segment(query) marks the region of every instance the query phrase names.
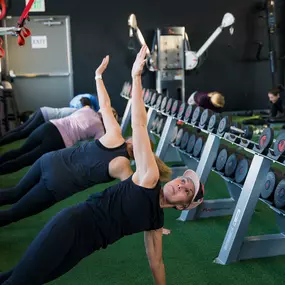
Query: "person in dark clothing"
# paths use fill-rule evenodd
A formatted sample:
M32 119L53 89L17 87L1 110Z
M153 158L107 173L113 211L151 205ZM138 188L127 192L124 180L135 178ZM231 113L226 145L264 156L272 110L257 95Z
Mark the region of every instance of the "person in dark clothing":
M69 271L83 259L97 250L107 247L125 236L145 231L145 245L150 267L154 278L155 284L160 285L166 285L164 265L162 255L162 229L164 221L163 208L174 207L180 210L194 208L203 201L203 188L196 173L191 170L186 171L183 176L170 181L162 189L160 183L160 173L150 143L147 128L147 117L142 95L141 73L144 66L147 47L143 46L137 56L132 69L133 86L132 91L132 111L133 149L136 162L136 170L134 174L119 183L108 188L104 191L90 196L87 201L66 209L57 214L44 228L34 240L15 268L5 273L0 274L0 284L7 285L36 285L43 284L55 279ZM96 71L96 82L102 113L107 112L109 103L101 76L109 61L107 56ZM107 125L113 121L103 121ZM118 128L113 132L121 132Z
M277 87L270 90L269 89L268 96L269 100L271 104L271 109L270 116L273 118L277 117L277 118L281 117L285 117L283 102L280 95L281 91L282 90L278 87Z
M0 156L0 175L14 172L19 170L26 166L31 165L44 154L48 152L74 146L78 141L93 138L100 138L105 132L103 122L100 114L95 112L90 106L90 100L87 98L82 98L82 105L84 101L85 103L84 107L83 107L72 114L66 117L49 121L40 126L31 133L25 142L20 148L9 151Z
M57 108L43 107L34 112L34 113L31 117L22 124L18 126L10 131L4 134L5 135L0 138L0 146L2 146L22 139L26 138L36 129L40 126L49 121L49 120L62 118L70 115L76 111L78 109L72 108Z
M225 100L221 93L217 92L209 92L211 93L200 92L196 91L189 96L188 103L190 105L196 105L201 107L205 109L209 109L215 112L221 112L221 111L225 104Z
M11 188L0 190L0 206L10 204L14 205L10 208L0 211L0 227L20 220L43 211L60 201L77 193L97 184L110 182L115 179L123 180L129 177L132 172L129 159L133 159L132 140L128 139L126 142L122 135L120 126L117 121L114 111L110 104L105 102L104 112L102 113L106 134L99 139L91 142L87 142L77 147L66 148L61 150L50 152L44 155L34 163L30 170L16 186ZM170 170L165 168L164 172L165 174L162 180L169 181L171 174ZM105 101L110 100L107 91L104 94ZM103 92L99 90L99 96Z

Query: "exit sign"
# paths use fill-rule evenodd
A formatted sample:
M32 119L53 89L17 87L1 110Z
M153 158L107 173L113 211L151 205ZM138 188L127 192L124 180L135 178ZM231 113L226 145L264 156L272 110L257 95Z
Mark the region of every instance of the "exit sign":
M35 0L31 8L30 12L45 12L45 0ZM29 0L26 0L26 5L28 4Z

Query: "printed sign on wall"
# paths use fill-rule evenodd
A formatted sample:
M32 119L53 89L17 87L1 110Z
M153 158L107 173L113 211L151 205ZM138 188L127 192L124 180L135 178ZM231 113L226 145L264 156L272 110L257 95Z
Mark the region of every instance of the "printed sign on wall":
M30 12L45 12L45 0L35 0L31 8ZM26 0L26 6L27 4L29 1L30 0Z
M41 49L46 48L48 47L47 42L47 36L31 36L31 45L32 49Z

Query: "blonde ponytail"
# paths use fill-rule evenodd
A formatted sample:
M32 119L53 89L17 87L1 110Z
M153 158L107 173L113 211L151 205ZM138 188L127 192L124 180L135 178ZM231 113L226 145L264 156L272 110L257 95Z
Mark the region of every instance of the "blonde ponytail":
M154 154L156 162L157 165L159 170L160 178L159 178L161 182L167 182L171 180L172 171L171 168L166 165L159 157Z

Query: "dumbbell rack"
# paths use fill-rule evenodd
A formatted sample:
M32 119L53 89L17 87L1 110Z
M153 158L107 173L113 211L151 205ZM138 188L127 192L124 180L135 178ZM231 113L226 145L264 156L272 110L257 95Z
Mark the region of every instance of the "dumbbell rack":
M184 171L189 168L196 169L193 166L193 159L197 166L196 171L202 183L205 184L211 170L216 172L224 178L231 198L225 199L206 200L195 209L183 211L178 219L182 221L219 216L233 215L218 256L214 261L219 264L227 264L241 260L264 257L276 256L285 254L285 212L272 206L270 202L259 198L261 191L266 181L266 176L273 162L280 163L271 158L266 156L250 148L243 146L245 151L254 155L247 175L244 184L240 185L234 182L213 169L213 165L218 151L221 140L227 141L234 145L241 146L241 145L227 139L231 134L225 133L222 137L203 129L200 130L208 135L203 152L199 160L195 159L189 154L180 150L170 142L174 128L178 119L152 107L146 104L148 111L148 131L157 112L167 116L167 119L160 138L156 153L162 160L165 160L171 151L175 150L178 157L185 163L185 167L179 167L174 170L175 176L183 174ZM246 237L248 226L259 199L271 208L275 212L278 225L280 229L280 234L274 234ZM130 117L126 112L131 112L131 99L126 96L122 96L130 101L123 117L127 119L122 122L122 129L127 127L124 125L129 123ZM187 122L183 122L195 128L199 128ZM250 143L251 147L257 145L254 143Z

